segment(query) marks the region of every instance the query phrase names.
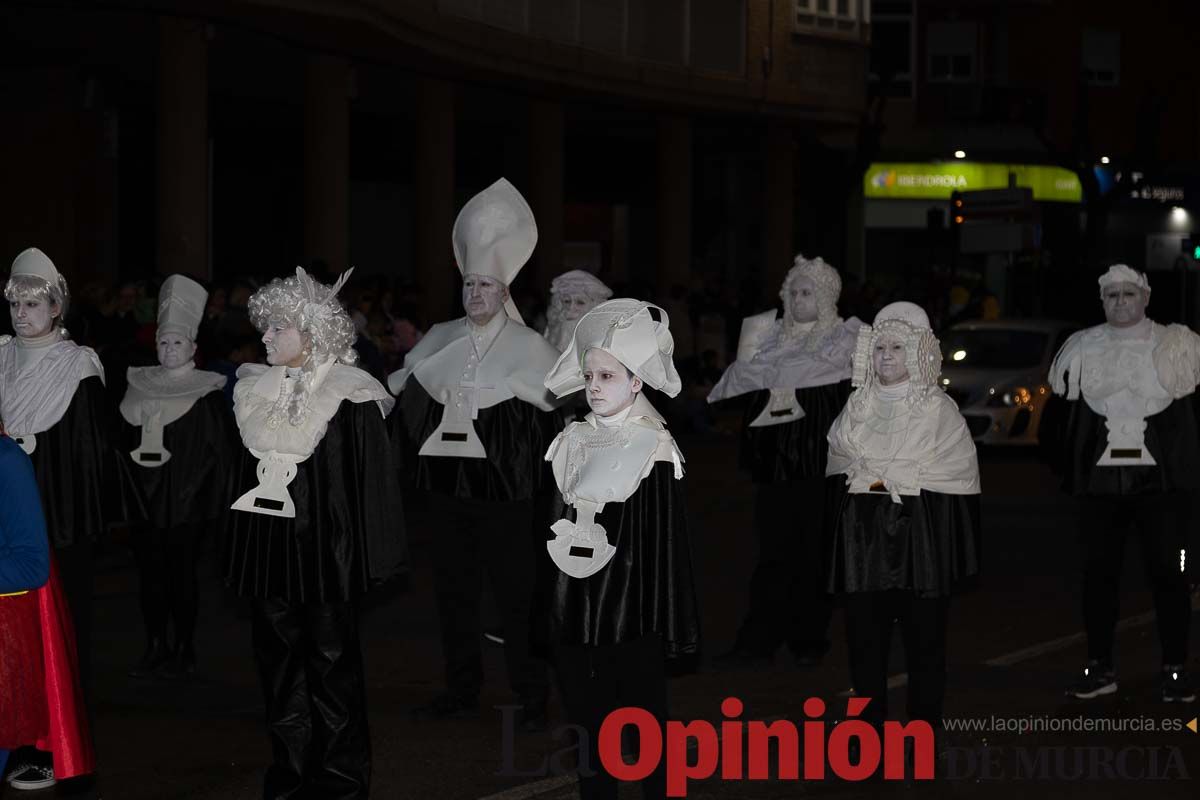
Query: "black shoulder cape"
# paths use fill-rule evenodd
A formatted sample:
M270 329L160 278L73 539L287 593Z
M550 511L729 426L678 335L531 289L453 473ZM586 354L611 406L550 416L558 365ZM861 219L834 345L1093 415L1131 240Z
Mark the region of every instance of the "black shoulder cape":
M826 468L828 450L827 435L834 421L843 408L852 390L850 380L795 390L796 399L806 416L796 421L772 426L754 427L749 426L769 403L770 391L765 389L752 393L743 419L739 465L749 473L753 482L758 484L773 483L824 476Z
M98 538L107 524L144 518L143 500L132 474L132 461L117 449L120 419L109 403L108 395L99 376L90 376L80 381L65 413L50 429L36 435L36 444L31 457L45 512L48 537L53 547L62 548Z
M834 593L905 589L924 597L945 596L970 586L980 570L982 544L979 495L955 495L922 490L918 496L901 496L901 503L895 503L887 493L849 493L844 483L845 475L830 476L828 485L834 542L829 590Z
M148 521L157 528L163 530L185 523L214 521L222 518L235 498L232 494L234 473L241 447L234 421L222 391L216 388L196 401L182 417L163 427L163 445L172 455L162 467L147 467L134 462L127 454L140 444L141 428L124 421L124 458L129 462L134 478L139 484L146 501Z
M441 422L445 407L433 400L415 376L409 376L389 421L402 455L402 465L419 490L485 501L504 502L530 499L553 484L544 454L563 424L563 417L558 411L546 412L515 397L480 411L473 425L488 455L485 459L419 456L417 452Z
M1040 445L1044 454L1064 477L1064 491L1074 495L1140 495L1200 489L1200 406L1194 393L1173 401L1163 411L1146 418L1145 444L1158 466L1098 466L1097 462L1108 445L1105 418L1093 411L1084 399L1069 401L1057 396L1048 400L1039 428Z
M553 562L544 546L539 547L539 589L536 605L535 648L545 653L554 645L609 645L631 641L652 633L661 634L668 659L698 653L700 642L700 626L686 518L683 482L675 479L671 462L658 462L625 503L608 503L595 520L606 529L608 541L617 548L612 558L602 570L582 580L565 575ZM567 507L565 517L574 520L575 509ZM547 529L547 540L554 537Z
M296 508L295 519L231 510L224 562L227 582L238 594L262 598L280 598L294 602L345 602L399 573L407 558L401 495L384 420L375 401L356 403L343 400L314 453L298 465L297 474L288 489ZM257 460L243 447L240 455L234 499L257 485Z

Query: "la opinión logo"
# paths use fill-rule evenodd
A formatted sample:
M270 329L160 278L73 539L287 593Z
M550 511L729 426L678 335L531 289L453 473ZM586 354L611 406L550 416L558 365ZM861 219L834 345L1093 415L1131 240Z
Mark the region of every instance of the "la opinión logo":
M659 722L649 711L638 707L623 707L610 713L599 728L598 751L602 769L621 781L642 781L663 766L669 797L687 797L689 782L718 776L722 780L824 780L828 773L847 781L863 781L876 775L882 766L884 780L934 779L935 750L934 731L928 721L884 722L881 730L859 718L870 703L870 698L848 698L845 719L830 724L823 720L827 705L820 698L810 697L802 704L806 719L799 724L786 719L769 721L743 720L744 705L740 699L728 696L719 706L724 719L717 725L705 720ZM505 713L504 775L547 774L546 761L538 771L516 771L512 764L513 749L509 733L510 707L501 707ZM588 760L588 732L577 726L565 726L579 737L576 754L580 774L594 775ZM640 745L635 761L627 763L622 751L622 737L627 728L636 729ZM770 753L773 742L778 757L775 775L771 775ZM564 752L553 755L554 771L567 771L562 767ZM905 773L911 762L911 776Z

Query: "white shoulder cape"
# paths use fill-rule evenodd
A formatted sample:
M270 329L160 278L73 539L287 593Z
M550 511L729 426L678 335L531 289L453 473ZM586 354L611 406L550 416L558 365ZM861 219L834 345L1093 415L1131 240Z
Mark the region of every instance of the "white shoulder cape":
M159 424L164 426L176 421L186 414L198 399L212 392L223 389L228 378L215 372L193 369L180 376L173 376L161 366L128 368L128 387L119 407L123 418L132 425L141 426L151 415L160 414Z
M0 419L9 435L14 437L40 434L57 424L67 410L81 380L95 375L104 380L103 367L97 355L91 348L78 345L70 340L63 340L49 346L48 351L40 360L22 370L19 366L17 355L18 338L6 336L0 338Z

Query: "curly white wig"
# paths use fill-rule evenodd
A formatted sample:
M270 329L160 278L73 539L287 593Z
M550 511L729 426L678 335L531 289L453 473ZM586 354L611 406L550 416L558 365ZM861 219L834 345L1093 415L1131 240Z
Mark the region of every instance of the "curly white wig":
M561 352L569 345L571 335L579 318L571 320L566 319L564 306L575 296L582 295L589 299L584 313L611 298L613 293L611 289L592 274L582 270L571 270L556 277L551 283L551 298L547 308L547 325L543 336Z
M285 415L291 424L299 425L308 417L310 396L317 368L331 360L352 366L358 358L352 347L358 335L349 314L336 296L354 270L347 270L332 287L321 284L298 266L294 276L273 280L252 295L246 305L250 320L258 330L265 332L269 326L294 327L306 338L305 358L301 373L291 397L281 397L267 421L273 426L278 425Z
M862 391L857 394L861 397L879 385L871 353L880 340L891 339L903 342L906 349L906 365L910 383L909 402L924 398L932 389L937 388L941 373L942 357L940 345L932 331L926 313L919 307L909 302L897 302L887 306L879 312L873 325L860 327L853 360L852 385Z
M830 327L839 321L837 306L842 287L841 279L837 271L820 257L808 260L801 254L794 258L793 266L786 275L779 294L784 306L784 321L790 324L792 311L792 289L798 279L805 277L813 282L817 295L818 312L817 329Z
M18 274L10 277L5 285L4 294L7 301L11 302L15 301L36 300L56 306L58 311L55 317L58 328L65 334L63 322L67 314L70 298L69 290L65 279L60 274L54 283L35 275L25 274Z

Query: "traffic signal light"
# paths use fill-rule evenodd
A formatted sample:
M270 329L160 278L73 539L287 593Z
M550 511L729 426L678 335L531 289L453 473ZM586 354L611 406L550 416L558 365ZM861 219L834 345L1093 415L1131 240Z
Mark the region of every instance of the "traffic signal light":
M957 225L961 225L964 221L964 203L963 198L960 192L956 191L951 194L951 208L953 221Z

